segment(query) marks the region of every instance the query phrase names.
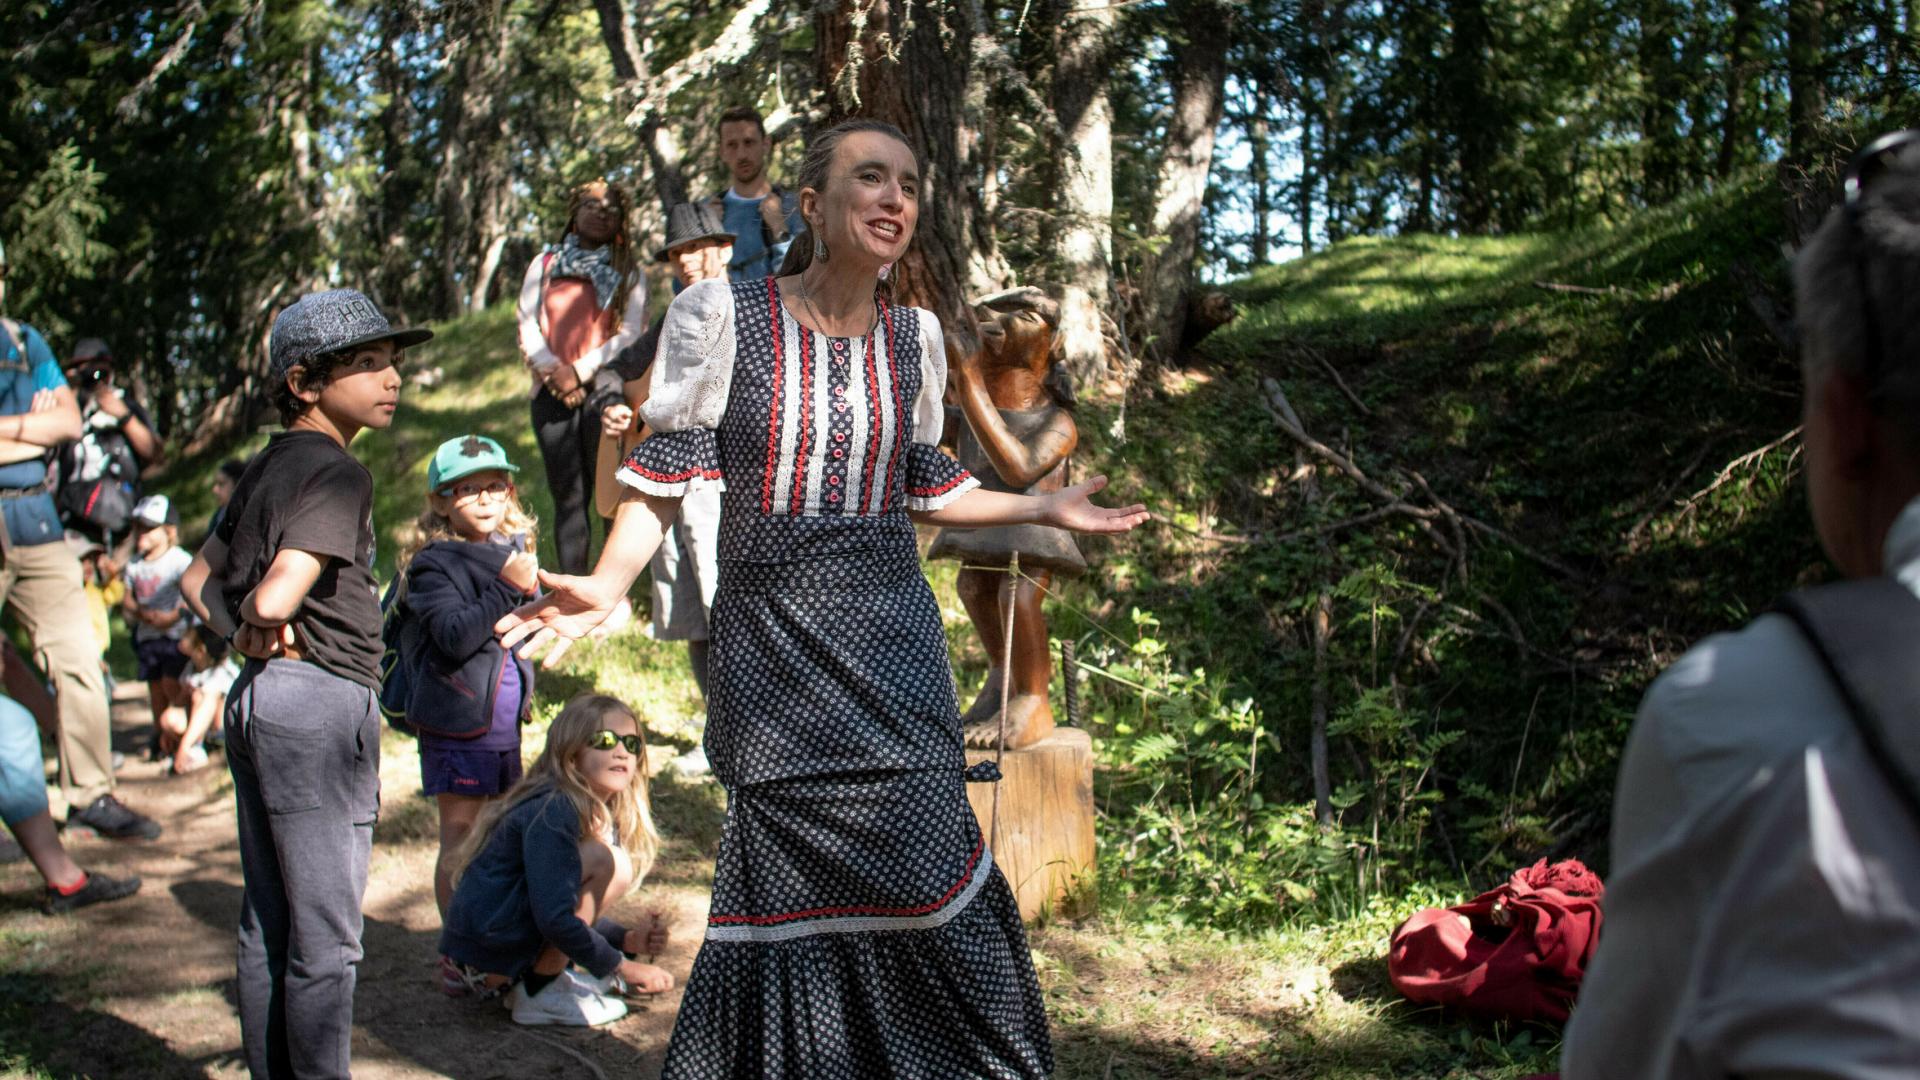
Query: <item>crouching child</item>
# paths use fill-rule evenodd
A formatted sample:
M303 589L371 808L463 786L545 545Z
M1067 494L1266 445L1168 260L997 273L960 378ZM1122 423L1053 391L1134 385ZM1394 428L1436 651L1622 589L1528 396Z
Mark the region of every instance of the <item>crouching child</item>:
M598 1026L625 1015L622 992L658 993L674 983L667 971L634 958L664 948L666 931L658 914L649 915L647 928L629 929L607 919L607 912L650 870L659 846L648 800L644 744L637 719L626 705L606 695L583 694L570 701L551 724L545 750L518 785L484 812L459 856L455 889L441 938L441 951L483 997L505 992L515 1022L530 1025Z

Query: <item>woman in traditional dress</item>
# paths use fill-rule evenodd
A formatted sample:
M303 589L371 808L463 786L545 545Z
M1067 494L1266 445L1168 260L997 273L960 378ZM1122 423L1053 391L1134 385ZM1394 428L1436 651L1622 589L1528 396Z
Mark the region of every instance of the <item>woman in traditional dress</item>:
M1042 497L988 491L938 448L946 367L940 327L931 312L890 304L880 280L913 240L922 174L916 155L893 126L857 119L828 130L812 145L801 173L800 207L807 224L779 278L696 283L669 308L644 418L657 433L629 454L618 476L631 489L592 577L542 576L551 593L501 622L504 640L560 652L607 617L646 563L683 494L696 484L723 484L719 589L713 609L707 754L730 799L704 944L694 965L665 1065L666 1078L1038 1077L1053 1063L1046 1019L1015 902L965 800L966 763L940 611L917 561L913 521L968 528L1037 522L1087 532L1123 532L1148 519L1144 508L1104 509L1089 503L1104 477Z
M646 292L630 242L628 197L621 187L598 179L575 187L570 195L566 230L559 244L535 256L524 275L517 311L519 345L532 377L531 417L554 505L551 530L560 568L571 574L584 573L588 566L593 517L594 468L600 434L599 415L584 416L581 409L598 370L639 338L646 328Z

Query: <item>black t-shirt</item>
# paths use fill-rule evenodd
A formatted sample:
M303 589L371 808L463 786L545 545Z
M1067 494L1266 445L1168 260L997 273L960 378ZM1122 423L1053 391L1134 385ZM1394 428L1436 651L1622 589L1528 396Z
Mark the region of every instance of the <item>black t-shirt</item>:
M239 480L215 534L228 548L223 579L230 614L238 622L240 602L261 582L279 551L290 547L322 557L323 569L293 621L304 658L333 674L378 688L381 616L373 576L372 481L369 472L328 435L312 431L289 431L273 436Z

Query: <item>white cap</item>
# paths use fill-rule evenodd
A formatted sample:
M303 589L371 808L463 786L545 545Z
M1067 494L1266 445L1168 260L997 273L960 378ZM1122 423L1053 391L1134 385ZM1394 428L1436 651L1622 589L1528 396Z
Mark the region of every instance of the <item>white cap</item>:
M154 494L141 499L133 509L133 518L136 523L151 527L177 523L177 516L167 496L163 494Z

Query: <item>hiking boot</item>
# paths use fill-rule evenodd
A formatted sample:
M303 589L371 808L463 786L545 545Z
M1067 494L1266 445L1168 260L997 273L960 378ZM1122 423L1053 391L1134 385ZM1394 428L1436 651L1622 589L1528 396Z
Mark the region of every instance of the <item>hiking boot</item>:
M88 872L84 886L69 894L63 894L48 886L42 908L49 914L64 914L90 905L122 899L138 892L142 884L139 877L115 878L96 872Z
M156 839L162 834L161 826L153 820L130 809L109 793L100 797L80 811L69 811L66 824L69 829L79 825L100 836L116 839Z
M591 991L562 975L531 996L526 994L523 985L517 984L506 998L514 1023L531 1026L552 1025L590 1027L612 1022L626 1015L627 1007L623 1002Z

